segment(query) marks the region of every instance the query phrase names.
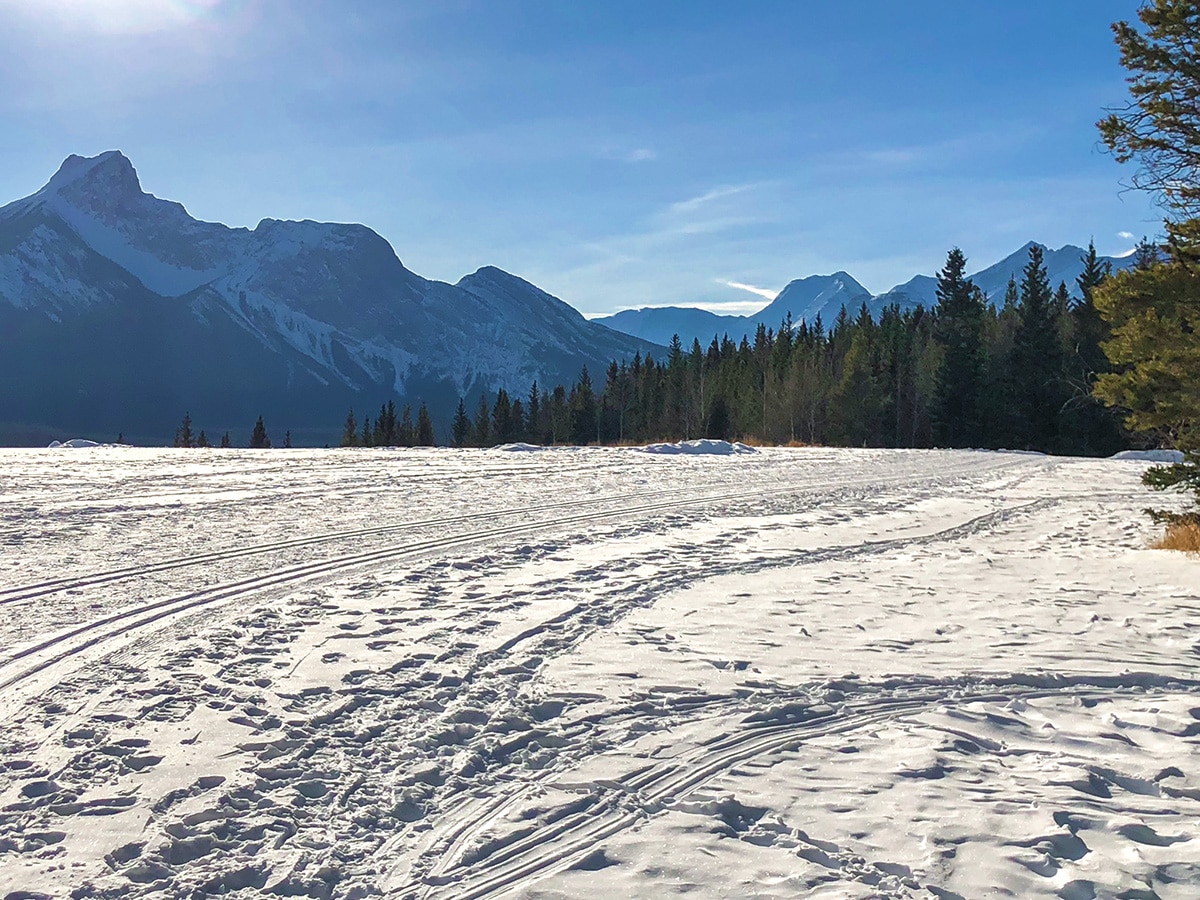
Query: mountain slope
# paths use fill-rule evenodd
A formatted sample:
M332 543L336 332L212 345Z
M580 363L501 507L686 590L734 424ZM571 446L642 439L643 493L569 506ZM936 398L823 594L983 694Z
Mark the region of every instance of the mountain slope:
M245 432L259 413L311 443L333 440L348 405L370 412L383 399L428 403L445 416L458 396L503 388L523 393L534 379L547 383L570 382L584 365L602 369L610 359L662 351L651 344L588 321L568 305L520 279L489 266L452 285L423 278L407 269L384 238L362 225L264 220L253 230L194 220L181 205L144 193L130 160L112 150L93 158L69 157L42 190L0 209L0 377L15 388L0 395L0 431L64 431L164 441L186 409L209 430Z

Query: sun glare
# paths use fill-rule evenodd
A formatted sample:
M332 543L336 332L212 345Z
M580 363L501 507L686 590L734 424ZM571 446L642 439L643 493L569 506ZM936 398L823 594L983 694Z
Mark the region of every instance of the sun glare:
M182 27L223 14L232 6L237 5L229 0L16 0L0 0L0 6L16 6L27 13L41 17L50 17L65 28L87 30L115 34L134 34L154 32Z

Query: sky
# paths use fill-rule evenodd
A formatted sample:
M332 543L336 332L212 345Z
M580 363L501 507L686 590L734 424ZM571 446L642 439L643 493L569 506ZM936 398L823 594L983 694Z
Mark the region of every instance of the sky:
M876 294L941 266L950 247L961 246L973 271L994 263L1032 239L1054 247L1094 240L1102 255L1126 253L1140 236L1160 233L1161 214L1147 197L1124 187L1132 174L1104 152L1093 123L1128 96L1109 24L1136 16L1137 0L842 0L838 4L803 0L603 0L0 0L0 204L28 195L45 183L65 156L120 149L133 161L146 191L180 202L197 218L251 228L264 218L362 222L387 237L408 269L450 282L487 264L515 273L591 315L644 306L688 305L735 313L757 310L791 279L845 270Z

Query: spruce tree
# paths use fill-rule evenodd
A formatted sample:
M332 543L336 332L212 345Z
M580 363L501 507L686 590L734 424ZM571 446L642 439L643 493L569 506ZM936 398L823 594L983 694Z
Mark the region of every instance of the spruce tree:
M452 442L454 447L465 447L471 435L472 425L466 412L464 400L460 397L452 423L451 430Z
M490 412L486 390L481 395L474 419L472 433L472 446L483 448L493 445L490 421Z
M1110 333L1095 304L1095 291L1111 275L1111 264L1100 264L1093 241L1082 259L1085 268L1076 281L1080 296L1071 306L1069 311L1070 333L1066 361L1066 384L1070 394L1062 418L1063 451L1079 455L1110 456L1121 448L1124 442L1119 417L1093 394L1098 375L1111 371L1111 366L1102 349L1102 344L1109 339Z
M520 399L513 399L511 407L510 417L512 441L528 441L527 426L527 419L523 403Z
M353 407L348 412L345 422L341 442L341 447L352 447L359 445L358 425L354 414Z
M369 415L363 419L362 429L359 441L360 445L364 447L369 447L374 446L374 431Z
M394 400L388 400L383 416L384 446L390 446L403 445L403 439L397 417ZM409 417L409 424L411 432L411 411Z
M423 447L433 447L436 443L434 432L433 423L426 405L423 401L419 407L416 430L416 445Z
M227 430L223 435L220 441L220 449L229 449L232 447L232 443L230 434Z
M202 429L196 441L196 448L210 448L211 444L206 435L206 432Z
M418 443L416 436L416 431L413 423L412 416L411 406L406 404L403 409L400 424L395 428L396 434L395 441L400 446L407 447L411 447Z
M259 416L253 428L249 446L253 449L265 449L271 447L271 443L264 424L262 416Z
M192 421L189 412L185 412L185 415L179 428L177 429L174 441L174 446L178 448L193 448L194 442L192 431Z
M527 425L526 430L528 439L535 444L541 444L544 439L541 432L542 422L542 400L536 379L531 385L526 412Z
M1062 379L1062 348L1054 298L1045 269L1043 247L1033 243L1029 250L1029 261L1024 268L1017 308L1018 316L1011 367L1015 436L1021 449L1055 450L1058 434L1058 417L1065 398Z
M597 438L597 406L596 399L587 367L584 366L574 392L575 396L571 407L570 434L571 443L582 446L595 442Z
M290 430L285 431L284 448L289 450L292 446Z
M372 435L372 446L384 447L393 445L394 426L389 421L387 404L381 404L380 411L376 419Z
M981 399L984 392L984 367L986 360L983 329L985 302L977 288L966 276L966 258L960 249L954 248L949 252L946 265L938 275L936 319L936 337L942 350L933 405L935 439L941 446L956 447L978 446L983 443Z
M492 409L492 417L491 430L493 442L497 444L511 444L515 437L512 419L511 401L507 392L503 387L497 391L496 399Z

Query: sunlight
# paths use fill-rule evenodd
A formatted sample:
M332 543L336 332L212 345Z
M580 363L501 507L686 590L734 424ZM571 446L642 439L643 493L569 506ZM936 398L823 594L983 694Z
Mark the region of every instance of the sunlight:
M227 11L230 6L238 5L225 0L0 0L0 8L13 5L27 14L51 18L58 24L70 29L79 29L111 34L141 34L184 27Z

